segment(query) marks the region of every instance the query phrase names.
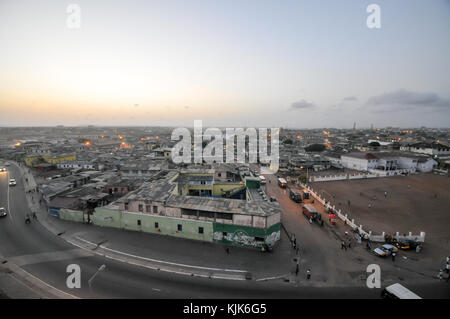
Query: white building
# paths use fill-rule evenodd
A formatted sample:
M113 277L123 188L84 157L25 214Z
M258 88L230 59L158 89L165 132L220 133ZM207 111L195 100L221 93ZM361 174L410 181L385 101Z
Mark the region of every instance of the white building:
M391 176L407 173L415 173L416 171L425 172L430 172L439 164L431 158L416 156L411 156L387 152L376 152L370 153L360 152L358 153L350 153L341 156L341 163L346 168L362 171L375 173L380 175Z
M417 143L413 144L410 144L401 146L400 149L402 151L407 151L411 152L431 155L435 156L435 155L439 156L444 155L450 155L450 147L444 145L439 143Z

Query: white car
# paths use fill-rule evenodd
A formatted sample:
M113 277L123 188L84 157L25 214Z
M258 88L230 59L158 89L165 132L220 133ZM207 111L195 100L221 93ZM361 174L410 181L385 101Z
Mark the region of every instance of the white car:
M7 216L7 211L4 207L0 207L0 217L4 217Z
M392 245L388 244L385 244L380 247L376 248L373 252L377 255L381 257L383 257L390 256L393 252L398 253L398 248Z
M17 184L15 179L13 178L9 180L9 186L16 186L16 184Z

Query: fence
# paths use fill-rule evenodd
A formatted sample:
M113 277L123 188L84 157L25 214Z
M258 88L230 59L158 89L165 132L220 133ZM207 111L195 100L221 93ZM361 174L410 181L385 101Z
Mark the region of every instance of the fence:
M379 175L372 173L366 173L362 174L347 174L331 175L311 176L309 180L311 182L320 182L331 181L346 180L363 179L370 178L383 177Z
M334 212L345 224L349 226L354 230L358 229L359 234L365 239L375 242L385 242L386 238L386 233L384 232L380 235L372 234L372 231L367 231L363 229L363 225L357 225L354 219L350 219L347 214L343 214L341 209L336 209L336 207L328 202L322 197L318 194L310 187L304 184L300 183L300 186L307 189L312 195L318 201L328 209L332 208ZM425 241L425 232L422 232L418 235L414 235L410 232L406 235L400 235L398 231L393 237L393 239L400 240L405 239L423 242Z

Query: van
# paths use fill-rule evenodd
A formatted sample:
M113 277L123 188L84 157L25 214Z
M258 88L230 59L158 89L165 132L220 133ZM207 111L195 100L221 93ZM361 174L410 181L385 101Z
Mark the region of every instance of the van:
M286 180L284 178L280 178L279 177L278 182L279 187L284 188L286 188L287 184Z
M300 192L296 190L292 189L291 188L289 195L290 199L297 203L301 203L302 201L302 197Z
M266 184L266 180L264 176L260 175L262 176L259 176L260 181L261 185L265 185Z
M386 299L423 299L405 287L398 283L395 283L383 289L381 293L381 298Z

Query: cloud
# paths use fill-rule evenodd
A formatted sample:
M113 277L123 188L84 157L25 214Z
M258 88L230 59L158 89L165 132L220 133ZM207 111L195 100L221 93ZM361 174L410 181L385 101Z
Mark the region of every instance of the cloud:
M446 100L435 93L414 92L403 89L371 97L367 100L366 107L376 112L395 111L408 111L425 110L450 110L450 100Z
M359 99L355 96L347 96L349 97L345 97L344 96L343 101L356 101Z
M293 102L290 109L293 110L304 109L309 108L313 108L316 106L313 102L309 102L303 99L301 101Z

